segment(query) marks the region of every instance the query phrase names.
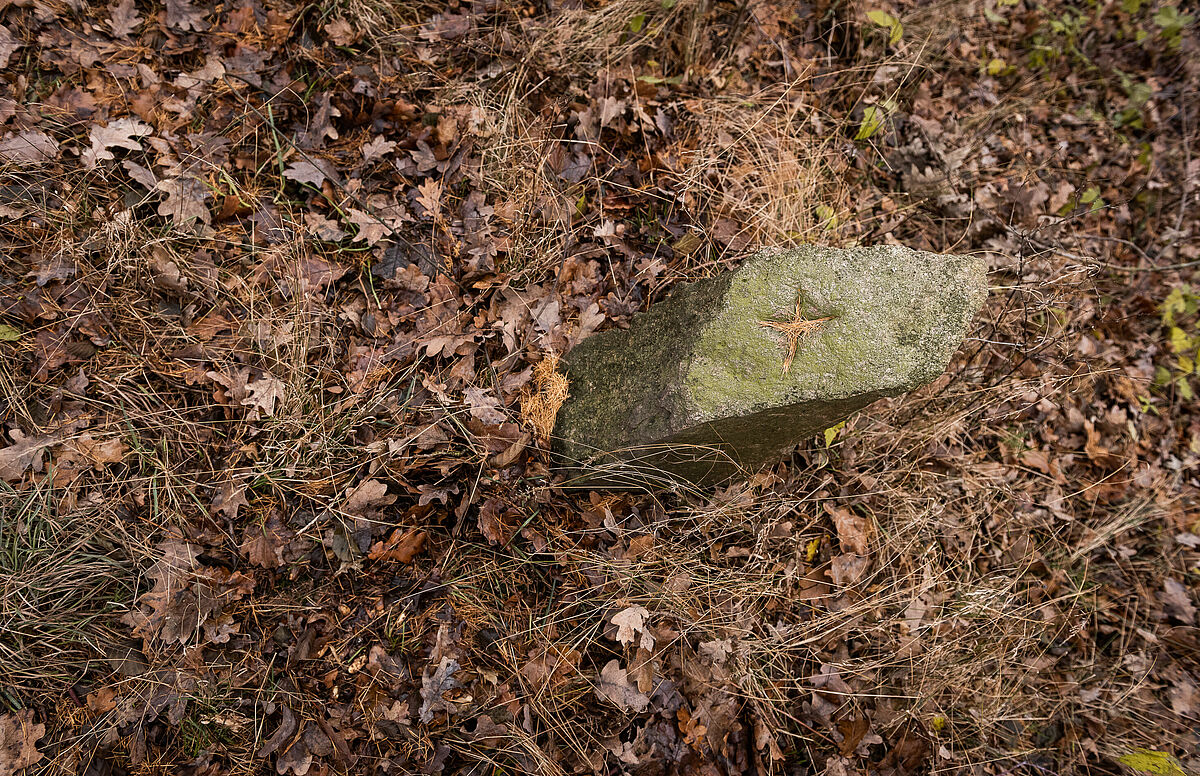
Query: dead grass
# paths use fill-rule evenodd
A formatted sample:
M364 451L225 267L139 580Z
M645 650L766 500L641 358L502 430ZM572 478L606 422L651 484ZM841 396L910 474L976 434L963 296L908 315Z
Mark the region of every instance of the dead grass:
M70 494L47 485L19 493L0 484L0 661L10 705L19 698L27 704L59 699L82 676L98 668L97 659L111 645L125 636L113 618L132 601L136 580L131 566L139 556L136 540L128 533L121 516L95 491L73 502Z
M1029 418L1012 408L1092 390L1068 365L1079 330L1053 319L1055 309L1086 310L1090 296L1080 263L1051 251L1031 259L995 252L997 297L950 377L902 402L880 405L851 422L832 447L804 445L790 467L711 494L684 489L653 499L594 502L567 496L528 519L546 544L538 551L473 544L446 530L438 534L441 579L468 629L463 643L485 644L477 667L516 677L539 654L576 655L559 682L515 684L533 730L511 723L499 746L486 750L456 726L441 741L465 760L489 767L559 774L556 748L584 758L621 731L579 722L581 708L594 703L594 673L622 649L609 635L611 615L630 604L644 606L669 642L663 660L704 664L707 693L736 701L787 750L801 750L830 729L826 717L872 709L880 735L916 724L953 756L934 755L934 772L1040 765L1058 744L1050 724L1091 715L1136 719L1097 745L1109 756L1160 743L1153 725L1163 721L1147 686L1148 664L1094 651L1096 613L1115 607L1102 589L1112 569L1093 566L1098 551L1160 518L1169 481L1115 508L1095 502L1085 484L1057 490L1059 516L969 449L972 434L999 439ZM260 286L216 284L193 239L119 219L98 226L103 250L89 254L67 238L88 208L46 210L63 223L63 245L87 272L105 275L112 296L103 309L125 341L89 375L106 397L90 399L90 409L108 414L133 453L119 482L94 471L74 502L50 486L0 493L0 673L21 704L55 703L80 677L108 675L98 658L127 638L115 617L140 591L133 569L150 559L150 538L163 526L209 517L215 490L225 482L253 488L260 517L275 503L299 504L313 513L309 536L354 522L338 512L343 494L366 471L401 467L386 455L386 434L364 446L357 432L401 416L417 370L381 371L356 388L338 380L337 318L294 291L301 278L275 277ZM766 92L708 101L693 122L676 129L681 201L670 204L692 214L699 242L672 282L708 274L754 247L853 240L881 216L849 194L848 120L816 108L805 72ZM559 115L536 116L525 103L530 79L519 67L497 86L459 81L443 87L443 102L476 107L483 164L476 181L487 192L507 192L507 270L527 279L554 273L580 221L576 203L604 180L605 150L580 143L597 164L589 178L571 185L550 167ZM564 73L618 65L636 45L694 48L702 2L679 2L666 14L658 0L619 0L596 11L571 11L527 34L530 60ZM280 381L280 396L252 437L237 430L244 408L230 407L226 421L200 420L214 402L212 389L195 387L186 371L151 355L202 343L187 324L226 304L238 319L216 336L240 338L246 363ZM822 574L839 541L822 509L827 504L858 509L878 530L869 576L854 585L831 586ZM412 26L397 6L352 0L336 9L384 49L408 38ZM213 741L216 717L237 695L219 688L192 695L194 709L180 732L179 751L197 751ZM402 654L417 653L439 627L429 616L383 611L377 623ZM177 273L195 292L194 310L161 309L146 304L146 289ZM14 416L33 422L32 382L0 368L0 384ZM264 249L245 245L244 264L313 257L311 245L299 240ZM104 735L103 720L78 721L65 706L60 716L80 753ZM221 740L246 763L267 732L254 720ZM234 464L217 466L207 449L227 433L247 452ZM282 596L255 602L264 623L307 606ZM564 530L556 525L567 508L601 515L590 529ZM729 656L720 668L697 658L700 645L728 641ZM818 697L812 679L833 673L849 686ZM1067 649L1091 656L1070 673L1053 670ZM118 494L144 506L138 514L118 513ZM844 99L857 105L862 87L856 72ZM1034 357L1047 373L1023 374L1019 364ZM643 36L629 35L630 20L648 15ZM524 494L533 501L547 492L534 481ZM147 774L174 767L167 761L142 765ZM1100 691L1085 702L1080 687Z

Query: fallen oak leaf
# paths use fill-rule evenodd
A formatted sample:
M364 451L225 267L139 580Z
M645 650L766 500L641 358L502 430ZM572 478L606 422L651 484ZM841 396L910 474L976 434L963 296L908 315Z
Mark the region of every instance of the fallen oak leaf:
M285 775L290 772L296 776L306 776L312 766L314 759L314 753L309 749L306 735L300 735L292 743L277 756L275 769L278 774Z
M211 226L211 214L205 202L212 197L208 187L201 181L189 175L176 178L161 180L156 184L156 189L167 196L159 205L157 210L160 215L171 218L176 225L184 225L194 219Z
M649 697L635 689L628 679L627 672L619 667L618 659L613 659L603 667L595 688L596 695L603 700L608 700L623 710L631 710L637 713L645 711L649 704Z
M204 12L193 7L188 0L165 0L166 16L166 26L184 31L190 31L201 32L208 28L208 23L204 21Z
M390 233L391 229L378 217L355 208L348 208L346 221L357 229L353 242L365 241L368 246L374 246Z
M502 411L502 406L499 400L485 389L474 386L466 388L465 396L471 415L488 424L497 425L504 422L506 418Z
M152 134L154 128L136 119L124 117L112 121L105 125L94 125L89 132L91 148L84 151L81 157L85 169L92 170L102 161L113 160L116 156L108 149L117 148L134 151L142 151L142 145L138 139Z
M133 628L133 635L148 640L157 637L167 642L186 642L200 626L198 611L189 587L193 569L198 565L199 550L192 545L176 539L168 539L159 543L157 549L161 556L145 574L155 583L152 590L144 594L122 619Z
M311 123L298 134L295 144L304 149L314 149L323 145L326 139L338 139L339 133L332 123L332 119L341 116L340 110L332 105L332 94L324 93L317 100L317 109L312 118Z
M530 650L530 660L519 669L520 674L530 688L536 692L544 692L566 681L576 672L582 655L576 650L564 650L547 644L542 650Z
M250 506L245 494L249 486L243 481L239 481L232 477L228 477L216 492L211 507L211 512L214 516L218 511L224 513L225 517L231 521L237 519L239 508L244 506L248 508Z
M278 378L268 373L246 386L250 396L242 403L251 408L251 413L246 417L250 420L255 420L262 416L269 417L274 414L276 402L283 402L286 390L284 383Z
M110 30L115 37L126 38L135 32L143 20L138 14L135 4L135 0L121 0L110 8L110 18L108 23Z
M107 713L116 707L118 698L116 689L109 687L103 687L87 694L85 700L88 708L92 713L97 715Z
M369 517L379 512L382 507L392 505L399 497L387 494L387 484L379 480L369 479L363 481L348 493L344 511L357 517Z
M300 160L290 164L283 172L283 177L301 183L307 183L319 189L325 180L337 181L336 174L327 164L306 160Z
M369 163L377 159L381 159L393 152L397 145L395 142L386 140L382 135L374 137L371 141L366 143L362 146L361 150L365 163Z
M53 435L45 435L29 438L20 431L15 429L10 432L13 444L0 450L0 480L11 481L19 480L27 470L32 469L36 474L43 470L41 451L58 442L58 437Z
M867 557L851 553L846 553L831 558L830 575L835 585L842 586L850 586L862 580L870 568L871 560Z
M874 531L874 524L869 518L861 517L848 509L825 504L825 510L833 519L841 546L847 552L864 556L869 554L870 539Z
M656 640L646 627L646 621L650 615L649 611L638 605L633 605L615 614L610 618L610 622L618 627L616 638L620 643L628 645L633 643L637 637L637 632L641 633L639 646L647 650L652 650Z
M372 560L393 560L402 564L410 564L416 555L420 553L424 546L428 535L422 530L415 528L411 528L406 531L400 528L395 528L386 541L375 542L371 547L367 556Z
M1178 581L1168 577L1164 582L1162 591L1159 596L1163 603L1166 614L1188 625L1194 624L1196 620L1197 608L1192 603L1186 587Z
M9 135L0 141L0 162L6 162L20 166L40 164L52 161L58 157L59 151L59 144L46 133L39 130L26 130L21 132Z
M353 28L349 22L342 18L338 18L326 24L323 29L325 33L334 44L338 46L348 46L352 44L357 40L357 36Z
M438 712L444 712L450 717L456 710L455 704L444 697L446 693L463 686L453 675L461 667L456 660L443 656L436 670L423 678L420 692L423 702L419 712L419 718L422 723L429 724Z
M197 70L185 72L176 77L174 85L184 90L192 90L210 83L224 76L226 72L224 65L218 57L209 57L203 66Z
M470 737L474 745L489 748L499 748L508 732L508 726L504 724L497 724L489 715L481 715L476 722L476 729L472 732L467 730L465 726L459 729Z
M293 536L292 532L284 527L276 514L272 514L262 526L248 526L245 530L239 550L250 563L265 568L278 568L284 566L283 550Z
M105 465L112 463L121 463L130 448L119 438L113 438L101 441L93 438L91 434L84 434L73 443L77 451L88 459L96 468L103 469Z
M477 521L481 534L493 545L502 545L508 541L501 518L502 508L501 502L495 498L488 498L480 507Z
M8 61L13 53L24 46L23 42L15 36L12 33L7 27L0 26L0 68L7 66Z
M290 708L285 705L280 705L281 719L279 726L271 736L264 743L262 748L254 755L259 758L265 758L276 751L293 737L298 727L296 717Z
M440 181L430 178L421 183L417 187L419 194L414 200L425 209L427 215L435 221L441 218L441 204L440 199L444 190Z
M41 761L44 755L36 749L36 742L45 735L45 725L33 723L33 711L29 709L21 709L15 713L0 715L0 776L13 776L18 772Z
M304 215L304 223L308 232L324 242L340 242L348 236L346 232L340 228L337 222L318 213L309 212Z

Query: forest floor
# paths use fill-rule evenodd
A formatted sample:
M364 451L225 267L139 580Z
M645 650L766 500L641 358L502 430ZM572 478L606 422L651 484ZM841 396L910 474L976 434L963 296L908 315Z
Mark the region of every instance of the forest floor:
M0 773L167 774L880 774L954 773L1037 776L1138 771L1169 776L1200 772L1200 407L1195 397L1200 289L1200 46L1187 2L1146 1L537 0L419 1L7 0L0 16ZM623 325L681 283L733 268L757 247L803 244L888 244L987 257L992 294L947 374L928 387L872 406L770 467L722 487L635 494L563 491L546 447L553 361L590 333Z

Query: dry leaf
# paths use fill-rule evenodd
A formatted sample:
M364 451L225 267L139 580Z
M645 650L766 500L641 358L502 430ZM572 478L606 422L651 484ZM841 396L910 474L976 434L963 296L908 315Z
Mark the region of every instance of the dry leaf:
M543 692L567 680L574 672L582 656L577 650L559 651L556 647L548 646L539 651L531 652L532 658L520 668L520 674L535 692Z
M26 130L18 133L11 134L0 141L0 162L5 162L20 166L43 164L57 159L59 152L59 144L46 133L39 130Z
M508 541L500 516L502 508L501 502L494 498L488 498L480 507L477 521L481 534L493 545L500 545Z
M284 527L276 514L272 514L263 526L249 526L245 529L242 542L239 548L242 554L246 556L250 563L265 568L278 568L284 565L283 550L293 533Z
M392 230L379 218L356 208L347 208L347 222L356 227L356 233L353 242L365 241L368 246L373 246L389 234Z
M290 164L283 172L283 177L302 183L307 183L319 189L325 180L336 180L332 170L327 168L327 165L322 165L306 160L300 160Z
M0 776L13 776L23 769L35 764L43 759L43 754L37 750L36 743L45 733L45 726L34 722L32 709L22 709L14 713L0 715Z
M606 126L614 120L624 114L627 107L624 101L614 97L609 96L604 98L600 101L600 127Z
M1197 609L1192 603L1186 587L1173 578L1168 578L1164 581L1163 591L1158 595L1163 602L1166 614L1188 625L1195 625Z
M481 747L496 748L500 746L508 732L507 725L496 723L490 716L482 715L477 719L475 731L468 734L474 744ZM463 727L463 732L468 733Z
M698 652L709 659L714 664L723 664L733 651L731 639L727 638L725 639L708 641L700 644Z
M319 239L328 242L339 242L347 237L347 233L339 227L337 222L317 213L310 212L304 215L304 222L308 231Z
M264 743L255 756L259 758L264 758L275 752L292 738L297 729L297 721L295 715L289 707L280 705L281 720L279 725L271 736Z
M348 494L347 501L344 510L349 514L360 517L368 517L378 513L381 508L393 504L397 499L397 495L388 495L386 483L373 479L363 481Z
M862 556L869 555L870 541L874 529L873 522L868 518L858 516L846 508L834 507L827 504L825 508L826 512L830 514L835 524L839 540L844 551Z
M11 56L19 49L24 46L23 42L15 36L12 33L7 27L0 26L0 68L6 67Z
M202 67L196 70L181 73L175 80L174 85L183 89L193 89L210 83L224 76L226 72L222 59L211 55Z
M506 449L496 454L488 461L488 465L498 469L507 467L514 463L527 446L532 439L532 435L525 431Z
M352 44L357 40L357 36L351 24L346 20L340 17L331 21L324 26L324 32L335 45L342 46L348 46Z
M325 93L317 100L317 109L308 126L297 136L297 145L304 149L315 149L323 146L326 139L338 139L339 134L332 123L332 119L341 116L340 110L332 106L331 94Z
M609 621L618 627L616 638L622 644L632 644L637 638L637 633L641 632L639 647L652 651L655 641L645 624L651 613L643 607L635 605L627 608L613 615Z
M158 214L171 218L176 225L184 225L194 219L206 225L211 224L211 214L205 202L211 197L211 192L203 182L193 177L186 176L177 178L161 180L156 184L156 190L166 194L166 198L158 205Z
M850 553L834 556L831 560L830 575L834 583L839 586L847 586L852 585L864 578L871 565L870 558Z
M11 482L19 480L30 469L37 473L42 472L42 451L59 441L57 436L45 435L27 439L21 431L15 429L10 432L13 444L0 450L0 479Z
M224 391L217 397L219 402L222 398L231 405L248 407L247 420L257 420L264 415L269 416L273 414L276 402L284 398L286 389L282 381L268 373L251 380L251 370L246 368L236 370L229 374L213 371L205 372L206 376L223 387Z
M623 710L631 710L637 713L645 711L649 704L649 698L637 690L630 682L624 669L620 668L618 660L613 659L603 667L595 689L598 697L613 703Z
M440 199L442 195L442 182L432 179L428 179L417 186L419 193L415 201L424 208L428 216L436 220L441 216L441 206Z
M91 434L83 434L74 443L75 449L92 463L97 468L102 469L106 464L122 462L129 447L119 438L112 438L102 441L95 440Z
M142 150L142 145L138 139L152 134L154 128L136 119L125 117L114 120L103 126L95 124L89 132L91 148L84 151L81 156L85 169L93 169L102 161L113 160L116 156L108 149L115 148L136 151Z
M404 564L410 564L416 555L420 553L424 546L427 536L425 532L415 528L406 529L395 528L386 541L375 542L369 550L368 557L373 560L391 560Z
M198 614L193 614L194 597L189 590L192 569L197 565L196 557L200 552L191 545L172 538L159 543L157 550L162 556L146 573L154 583L153 589L141 597L139 601L123 619L133 627L133 635L147 639L158 637L167 642L186 642L200 626Z
M435 715L440 712L444 712L449 716L453 715L456 710L455 704L444 697L446 693L463 686L453 675L460 669L459 663L453 659L443 656L435 672L423 678L422 685L420 692L423 702L419 712L419 718L421 722L427 724L433 721Z
M225 514L226 518L232 521L237 519L239 508L243 506L250 507L245 495L248 486L243 482L238 482L231 476L225 481L217 492L211 506L214 515L219 511Z
M365 163L369 163L378 159L382 159L394 151L397 145L395 142L386 140L383 136L376 136L370 141L362 146L361 151L363 155Z
M506 419L501 403L485 389L472 386L466 389L465 396L471 415L486 423L496 425L503 423Z
M109 687L103 687L87 694L85 699L89 710L96 714L103 714L108 712L117 706L117 692L115 688Z
M110 7L109 27L113 35L120 38L126 38L135 32L143 19L138 15L134 0L120 0L116 4Z
M189 30L199 32L207 29L208 25L204 20L204 12L193 7L188 0L165 0L166 16L166 26L185 31Z
M274 414L276 402L282 401L285 396L285 388L284 383L273 375L268 373L256 380L247 384L248 398L242 403L251 408L251 412L247 416L247 420L257 420L260 416L269 417Z

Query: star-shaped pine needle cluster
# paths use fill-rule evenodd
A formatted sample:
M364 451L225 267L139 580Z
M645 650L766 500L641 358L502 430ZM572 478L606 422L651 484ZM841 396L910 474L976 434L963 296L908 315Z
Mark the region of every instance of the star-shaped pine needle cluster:
M786 338L788 351L783 364L783 374L787 374L794 359L799 341L803 337L818 330L824 322L831 320L830 316L809 320L804 318L802 296L797 297L795 317L790 321L759 321L759 325L765 328L770 328L782 332Z

